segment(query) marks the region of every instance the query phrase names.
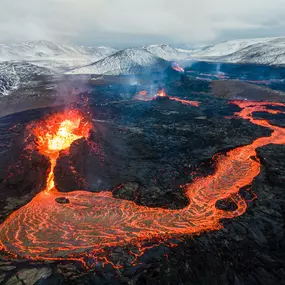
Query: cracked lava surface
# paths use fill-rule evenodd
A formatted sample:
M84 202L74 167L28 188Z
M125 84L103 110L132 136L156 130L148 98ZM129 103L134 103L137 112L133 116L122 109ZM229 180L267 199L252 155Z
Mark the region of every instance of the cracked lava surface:
M185 194L189 199L189 205L183 209L173 210L140 206L131 201L114 198L111 192L94 193L83 191L77 191L63 194L57 191L54 180L54 167L61 151L68 151L71 144L78 139L88 139L91 125L82 114L74 110L50 116L36 123L36 127L32 131L35 137L38 151L49 158L51 165L47 178L45 189L30 202L10 215L0 226L0 248L15 256L26 258L43 260L48 259L76 259L89 254L94 256L104 248L114 246L123 246L129 244L139 245L142 241L153 240L161 242L184 235L198 234L206 231L217 230L222 227L220 220L224 218L234 218L245 213L247 206L246 202L239 194L240 188L249 185L260 172L260 163L256 156L256 149L269 144L285 144L285 128L271 125L267 120L253 118L252 113L257 112L264 112L273 114L284 113L276 110L271 110L269 106L285 106L280 103L237 101L232 101L242 109L234 115L250 121L254 124L268 128L272 130L271 136L258 138L249 145L238 147L223 154L216 155L216 168L214 174L196 179L193 183L184 185ZM235 211L226 211L216 208L216 201L231 198L237 207ZM57 203L55 199L63 196L71 202L67 204Z

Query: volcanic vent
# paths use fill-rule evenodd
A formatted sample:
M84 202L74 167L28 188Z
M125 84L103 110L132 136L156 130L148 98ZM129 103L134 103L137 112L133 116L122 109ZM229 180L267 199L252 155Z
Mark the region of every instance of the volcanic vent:
M61 114L57 114L50 117L40 122L33 128L32 133L36 136L37 140L38 149L40 153L46 156L50 159L51 167L47 180L45 192L49 192L54 190L54 168L56 164L56 161L59 156L60 151L67 151L73 142L79 139L88 137L91 128L91 124L84 117L79 111L74 110L70 110Z

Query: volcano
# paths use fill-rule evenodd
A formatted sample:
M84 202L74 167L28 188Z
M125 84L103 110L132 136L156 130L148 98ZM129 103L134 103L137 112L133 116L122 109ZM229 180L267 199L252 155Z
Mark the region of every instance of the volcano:
M266 110L267 103L239 102L232 103L237 105L243 109L236 115L249 120L255 124L270 128L273 132L271 136L258 138L253 143L246 146L237 148L217 157L216 172L212 175L195 180L192 184L187 184L183 187L190 204L185 208L180 210L169 210L139 206L132 202L116 198L109 192L103 192L96 194L78 191L65 195L71 204L64 208L55 201L62 195L55 189L54 168L60 151L68 150L73 142L82 138L87 138L91 127L78 113L70 111L66 113L53 116L41 122L33 128L33 132L36 137L39 152L50 159L51 166L46 183L46 188L27 205L11 215L1 226L0 231L1 244L6 251L20 256L33 257L38 259L66 257L80 249L96 251L109 246L122 246L128 243L136 243L154 238L164 240L168 238L184 235L190 235L221 228L220 220L226 218L233 218L243 214L247 207L245 200L238 194L238 190L250 184L260 171L260 164L256 156L256 149L267 144L285 144L285 132L282 128L274 126L265 120L252 119L252 112L284 113L280 111ZM231 199L235 205L236 210L230 212L218 209L215 203L225 199ZM285 107L284 104L269 104L273 106ZM45 223L41 224L44 217Z
M9 127L9 136L14 129L21 128L21 134L14 146L17 150L14 160L20 162L12 164L1 186L1 195L17 185L15 179L19 177L18 188L28 179L27 173L34 169L35 161L42 172L42 182L38 179L22 188L23 192L36 183L39 189L30 200L12 209L0 225L1 254L10 260L23 260L30 263L45 264L49 262L58 268L64 264L75 264L74 278L80 283L80 272L85 272L91 279L91 271L102 272L101 283L107 273L115 283L117 271L123 276L140 276L141 284L147 280L164 282L163 272L159 277L151 276L151 267L169 266L169 261L179 263L170 265L172 284L176 282L178 269L183 263L183 282L189 277L187 263L191 261L191 269L204 274L202 284L206 284L213 271L204 271L195 265L195 259L202 263L207 250L217 266L228 266L240 254L245 255L246 242L253 247L248 262L255 264L257 257L271 256L277 266L282 258L273 250L265 248L266 240L275 241L278 237L266 236L263 240L265 225L272 226L276 223L267 215L268 203L276 203L272 215L282 199L274 200L266 199L267 192L262 188L267 179L264 175L264 168L282 177L282 161L278 172L274 172L278 164L273 153L275 148L282 148L285 142L285 129L276 119L281 120L285 113L284 103L231 100L227 101L211 100L200 97L182 98L166 89L158 92L164 100L145 100L139 99L150 95L149 91L141 90L132 100L98 105L89 98L89 110L79 106L56 110L52 108L45 112L32 110L16 117L23 122ZM235 263L235 276L246 279L248 274L238 272L239 264ZM219 284L225 284L228 277L218 276ZM7 158L12 163L11 151L7 150ZM197 282L196 274L192 273L190 279ZM18 197L23 194L19 191L12 197ZM25 167L29 161L33 167ZM210 114L215 108L215 115ZM6 204L3 209L10 209ZM51 278L45 282L53 282Z

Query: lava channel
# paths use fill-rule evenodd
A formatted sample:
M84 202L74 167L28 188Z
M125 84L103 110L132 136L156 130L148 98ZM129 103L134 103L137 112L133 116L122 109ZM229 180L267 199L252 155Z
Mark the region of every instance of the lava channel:
M217 166L214 174L196 179L193 183L184 185L185 193L190 202L188 206L182 209L176 210L140 206L131 201L114 198L111 192L92 193L84 191L77 191L63 194L71 202L67 204L58 204L55 200L63 195L55 187L53 170L60 151L67 151L72 143L78 139L83 138L87 139L92 125L79 113L75 111L54 115L37 123L33 131L36 137L39 152L49 158L51 163L50 171L47 177L46 188L30 202L10 215L0 226L0 239L2 248L9 253L19 257L42 260L51 259L65 259L79 257L89 252L95 253L107 247L137 244L147 240L153 240L163 242L167 239L196 234L207 231L222 229L221 218L234 218L241 215L246 211L247 203L238 193L241 188L250 184L260 172L260 164L256 156L256 149L269 144L285 144L285 129L271 125L268 121L253 118L252 113L257 112L265 112L274 114L282 112L268 109L269 105L285 106L279 103L233 101L242 109L236 115L257 125L272 129L271 136L258 138L248 145L231 150L225 154L218 154L217 159ZM236 203L236 211L224 211L216 207L216 201L229 198Z

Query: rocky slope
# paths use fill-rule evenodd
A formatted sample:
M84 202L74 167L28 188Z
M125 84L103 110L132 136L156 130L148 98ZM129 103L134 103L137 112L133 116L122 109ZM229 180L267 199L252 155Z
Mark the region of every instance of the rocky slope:
M0 63L0 96L9 95L10 92L24 85L30 84L34 81L45 76L50 76L54 74L51 70L31 64L26 62L20 61L12 61L8 62L4 62Z

